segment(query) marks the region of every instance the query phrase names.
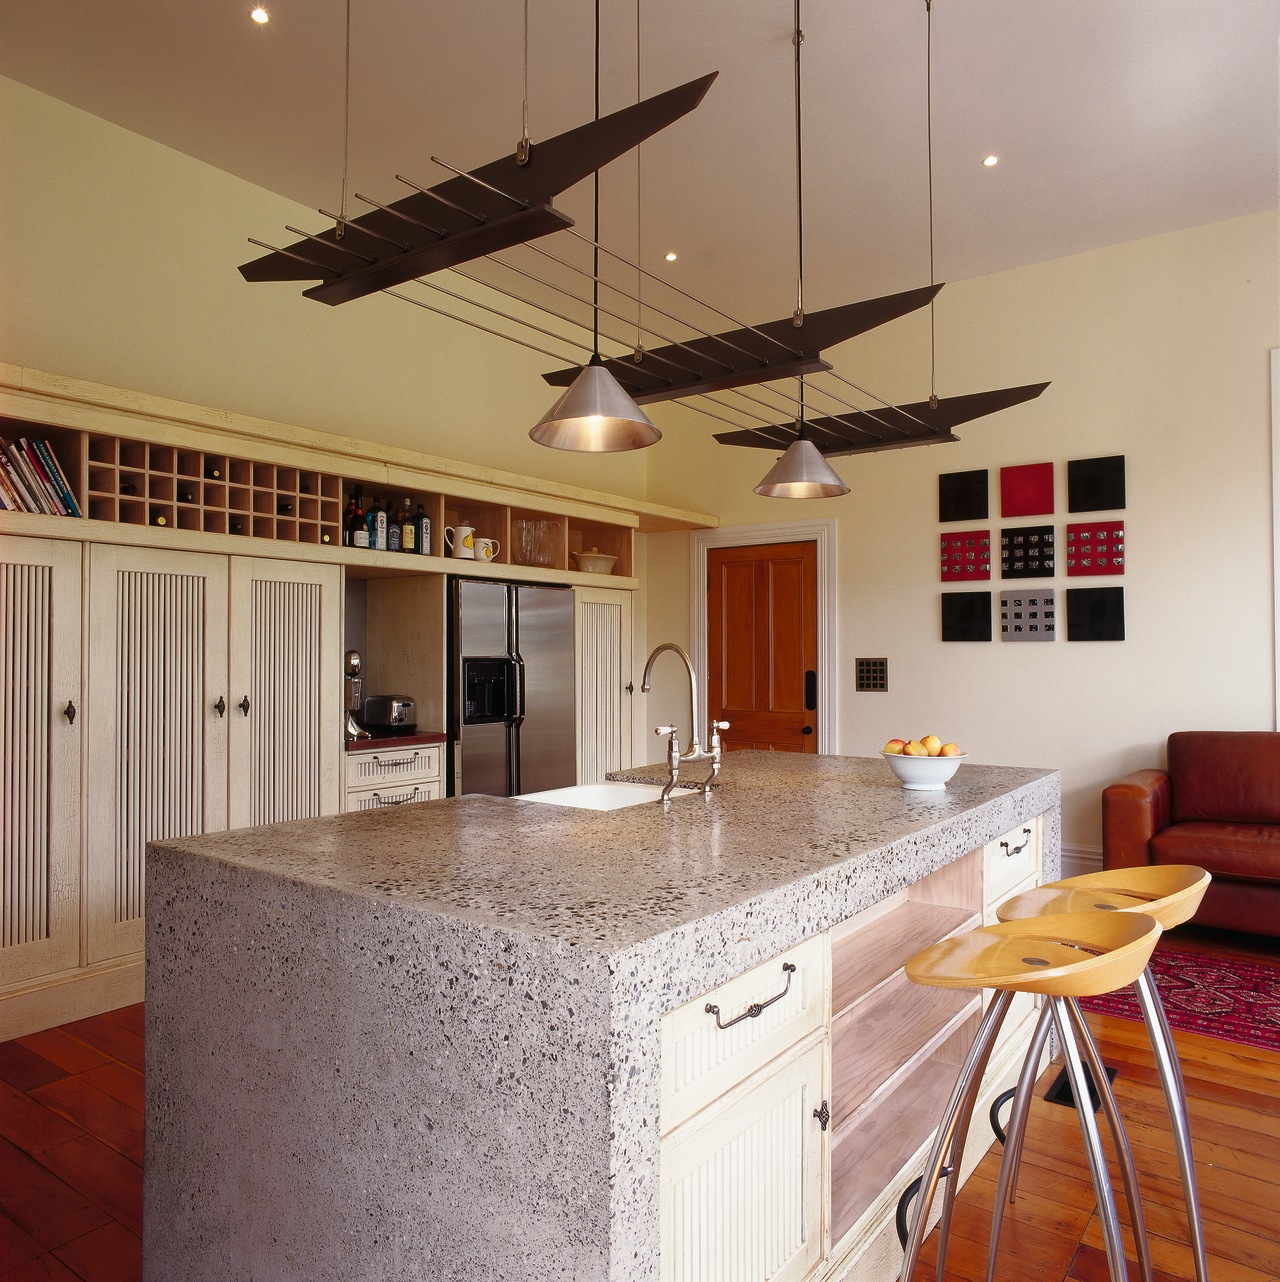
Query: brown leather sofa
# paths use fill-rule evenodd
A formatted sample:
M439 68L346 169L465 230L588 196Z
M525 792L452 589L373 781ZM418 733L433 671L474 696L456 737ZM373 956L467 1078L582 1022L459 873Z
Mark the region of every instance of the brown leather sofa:
M1280 732L1178 732L1168 736L1166 770L1140 770L1103 789L1103 864L1108 869L1149 864L1194 864L1209 870L1214 879L1195 918L1196 924L1280 936Z

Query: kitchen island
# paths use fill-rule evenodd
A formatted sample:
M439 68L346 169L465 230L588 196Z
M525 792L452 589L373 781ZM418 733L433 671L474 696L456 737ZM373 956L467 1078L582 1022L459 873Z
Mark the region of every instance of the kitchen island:
M1054 771L966 764L943 793L904 792L881 760L741 752L728 756L714 792L604 813L477 795L156 844L149 848L144 1276L151 1281L294 1279L500 1279L632 1282L671 1276L689 1215L663 1208L663 1182L715 1128L751 1106L773 1066L803 1052L819 1077L805 1098L806 1204L841 1168L807 1110L847 1061L868 1059L851 1036L839 1051L834 992L873 966L872 947L945 910L953 924L981 920L983 851L1005 834L1034 832L1041 872L1057 875L1059 779ZM693 1080L688 1099L671 1085L671 1020L705 1009L704 995L776 985L778 957L793 948L805 960L784 1001L725 1036L746 1056L747 1078ZM804 1259L773 1276L799 1276L853 1259L849 1243L881 1241L879 1188L853 1228L822 1193ZM681 1276L749 1282L744 1266L704 1263ZM949 1065L972 1008L932 1038ZM868 1083L871 1135L898 1079ZM832 941L853 940L866 951L832 962Z

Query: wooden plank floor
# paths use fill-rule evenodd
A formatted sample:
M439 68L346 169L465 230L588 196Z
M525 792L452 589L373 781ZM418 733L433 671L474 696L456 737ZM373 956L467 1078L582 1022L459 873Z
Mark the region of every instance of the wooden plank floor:
M143 1149L143 1022L140 1004L0 1045L0 1281L133 1282L141 1276L141 1180ZM1280 1054L1178 1033L1189 1098L1211 1282L1278 1282L1280 1278ZM996 1276L999 1282L1106 1282L1108 1272L1075 1113L1040 1099L1056 1068L1044 1075L1029 1124L1018 1200L1007 1217ZM1156 1270L1155 1282L1192 1282L1194 1273L1163 1098L1140 1023L1091 1017L1105 1061L1119 1067L1116 1089L1133 1143ZM998 1150L988 1154L959 1197L945 1274L949 1282L980 1282L985 1276L987 1234L999 1160ZM1178 933L1172 945L1276 960L1276 948L1211 937L1203 944ZM932 1279L937 1241L929 1241L917 1277Z

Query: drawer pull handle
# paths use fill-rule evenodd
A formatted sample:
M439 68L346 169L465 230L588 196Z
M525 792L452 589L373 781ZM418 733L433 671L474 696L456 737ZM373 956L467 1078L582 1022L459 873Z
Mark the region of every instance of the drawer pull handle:
M824 1099L821 1103L821 1107L813 1110L813 1117L819 1121L821 1130L825 1132L828 1128L831 1116L827 1100Z
M765 1009L783 998L789 991L792 977L797 967L791 963L783 963L782 968L786 976L786 983L782 991L765 1001L751 1004L740 1014L727 1022L721 1022L719 1005L707 1002L704 1012L715 1016L717 1029L726 1030L746 1019L758 1017Z
M1024 840L1017 847L1010 848L1009 842L1005 841L1001 841L1000 846L1007 857L1014 857L1021 853L1027 846L1030 840L1033 831L1029 827L1025 827L1022 831Z
M372 797L377 807L402 805L417 799L420 790L416 785L412 793L403 797L392 799L384 799L379 792L372 793Z

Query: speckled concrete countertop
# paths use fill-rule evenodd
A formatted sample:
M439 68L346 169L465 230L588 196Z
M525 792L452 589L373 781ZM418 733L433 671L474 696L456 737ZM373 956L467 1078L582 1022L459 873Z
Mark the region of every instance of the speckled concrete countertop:
M478 795L153 845L148 864L148 1071L145 1276L149 1279L351 1278L633 1282L658 1278L659 1019L664 1012L899 890L1031 817L1042 814L1045 875L1057 872L1059 777L1054 771L964 764L944 793L904 792L882 760L735 752L712 794L603 813Z

